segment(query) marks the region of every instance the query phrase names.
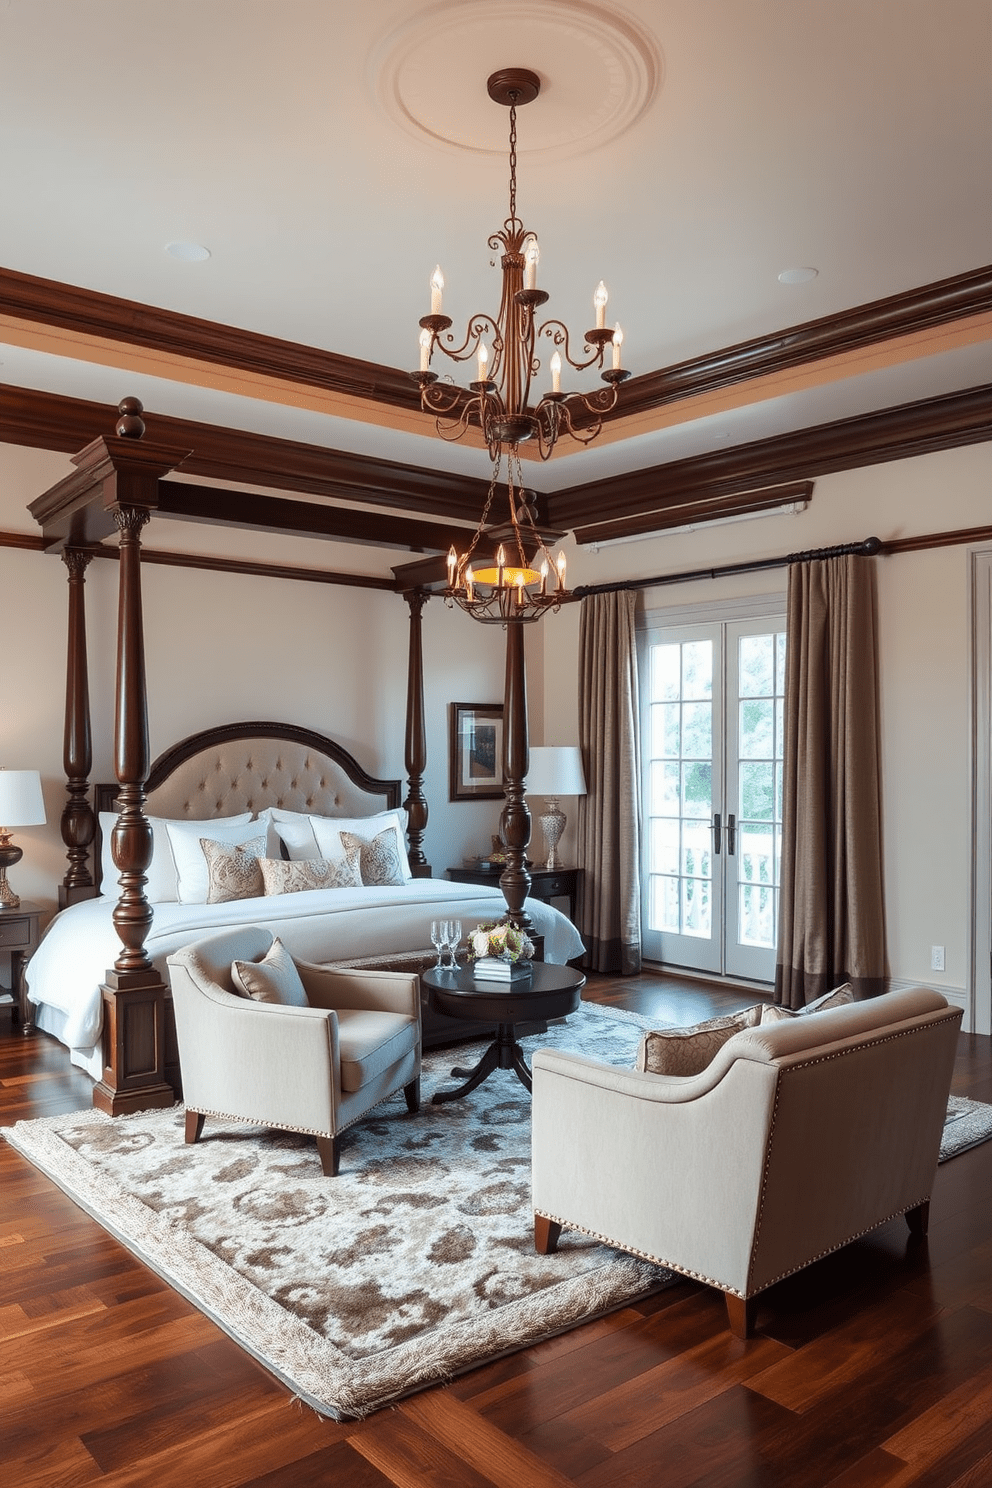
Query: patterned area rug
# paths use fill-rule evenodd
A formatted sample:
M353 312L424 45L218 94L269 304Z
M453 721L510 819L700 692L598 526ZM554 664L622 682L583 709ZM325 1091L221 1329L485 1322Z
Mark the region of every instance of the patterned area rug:
M970 1148L980 1144L992 1137L992 1105L963 1098L951 1096L949 1100L943 1135L940 1148L939 1161L943 1162Z
M673 1281L671 1274L567 1231L554 1257L534 1252L530 1203L530 1099L512 1072L497 1071L467 1099L435 1107L429 1103L434 1089L451 1085L450 1067L475 1062L482 1045L429 1052L424 1059L422 1111L411 1118L401 1094L346 1134L338 1179L324 1179L312 1138L208 1119L198 1145L184 1146L182 1107L112 1120L95 1111L19 1123L3 1135L89 1213L321 1413L339 1418L361 1416L404 1394L571 1328ZM584 1005L572 1019L523 1044L528 1055L538 1042L631 1066L642 1025L638 1018Z

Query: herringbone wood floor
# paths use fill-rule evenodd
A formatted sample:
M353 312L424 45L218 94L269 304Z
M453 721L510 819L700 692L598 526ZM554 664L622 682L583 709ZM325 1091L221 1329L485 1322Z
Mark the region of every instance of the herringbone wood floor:
M211 1488L340 1486L350 1488L550 1488L554 1485L755 1488L871 1488L908 1484L961 1488L992 1485L992 1142L962 1155L938 1170L927 1251L908 1251L906 1225L897 1221L768 1292L758 1314L758 1336L744 1345L729 1337L722 1300L692 1283L411 1398L360 1423L333 1424L292 1402L288 1393L203 1316L155 1277L6 1144L0 1142L0 1466L10 1488L101 1484L105 1488ZM26 1041L8 1029L0 1024L0 1124L89 1105L89 1081L68 1066L65 1051L42 1035ZM624 981L593 978L587 994L685 1025L754 1000L750 996L648 975ZM962 1035L954 1089L992 1102L992 1040Z

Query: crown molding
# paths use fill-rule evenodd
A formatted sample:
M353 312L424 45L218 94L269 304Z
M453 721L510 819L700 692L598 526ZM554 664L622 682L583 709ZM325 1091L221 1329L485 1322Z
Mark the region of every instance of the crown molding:
M715 452L551 493L547 498L548 520L554 526L582 532L582 542L595 542L601 525L639 516L789 482L807 481L822 475L992 439L992 383L980 387L817 426ZM690 509L679 512L682 524L696 520Z

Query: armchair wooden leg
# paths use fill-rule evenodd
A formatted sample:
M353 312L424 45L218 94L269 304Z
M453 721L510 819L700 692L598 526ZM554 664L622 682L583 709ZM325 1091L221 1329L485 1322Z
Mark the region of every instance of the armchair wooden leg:
M190 1110L185 1112L185 1144L194 1144L198 1141L201 1134L205 1118L205 1114Z
M555 1252L562 1228L561 1224L555 1222L539 1214L534 1215L534 1241L536 1251L542 1255L551 1254Z
M750 1337L753 1331L756 1306L756 1298L743 1299L728 1293L725 1296L730 1332L739 1339L746 1339Z
M418 1113L420 1108L420 1077L418 1076L404 1087L404 1093L408 1110L412 1114Z
M321 1163L323 1175L329 1177L338 1176L340 1157L340 1136L331 1137L317 1136L316 1141Z
M922 1239L927 1236L929 1216L930 1201L928 1200L905 1212L905 1218L912 1237Z

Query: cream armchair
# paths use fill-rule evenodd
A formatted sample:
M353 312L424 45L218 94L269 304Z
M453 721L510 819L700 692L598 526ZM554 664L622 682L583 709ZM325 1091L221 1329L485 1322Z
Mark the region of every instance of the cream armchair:
M194 943L168 957L186 1112L186 1142L198 1141L206 1115L252 1122L315 1135L324 1175L338 1174L341 1132L402 1087L410 1113L418 1111L421 1050L419 980L415 975L372 971L343 971L295 961L310 1006L275 1005L236 995L232 978L232 962L260 962L273 947L273 934L256 926L243 926Z
M901 1213L913 1232L924 1235L962 1013L934 991L917 988L733 1034L701 1074L678 1077L620 1069L574 1055L539 1049L533 1056L533 1202L537 1251L553 1252L562 1228L574 1228L723 1290L733 1333L746 1338L753 1324L754 1298L772 1284Z

